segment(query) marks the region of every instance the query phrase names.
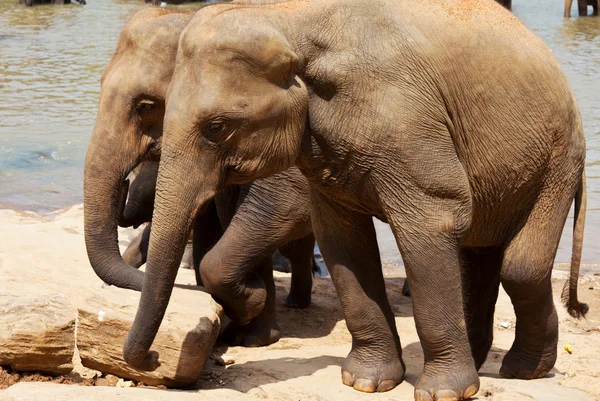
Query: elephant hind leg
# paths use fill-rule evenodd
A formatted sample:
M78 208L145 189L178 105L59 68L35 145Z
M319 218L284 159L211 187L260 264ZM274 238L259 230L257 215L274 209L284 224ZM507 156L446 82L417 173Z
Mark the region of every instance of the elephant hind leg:
M500 372L501 376L508 378L533 379L546 375L554 366L557 356L558 328L558 319L552 295L551 273L560 238L576 188L577 176L572 172L558 167L559 172L551 175L557 180L548 179L537 203L527 218L525 223L506 248L501 273L502 284L512 301L517 319L515 339L511 348L504 358ZM572 176L572 190L564 184Z
M290 260L292 272L290 292L285 301L285 306L292 308L306 308L311 304L312 281L313 259L315 240L313 233L307 236L294 241L280 248L281 254Z
M462 283L467 330L472 353L477 371L482 366L492 345L493 335L493 326L495 305L498 295L500 280L500 273L503 257L503 250L499 248L462 248L461 253L462 269Z

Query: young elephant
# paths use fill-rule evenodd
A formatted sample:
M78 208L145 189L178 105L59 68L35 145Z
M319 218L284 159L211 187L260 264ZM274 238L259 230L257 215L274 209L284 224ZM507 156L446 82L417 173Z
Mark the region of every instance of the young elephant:
M117 49L103 74L98 117L86 156L84 190L85 239L90 263L100 278L109 284L139 290L143 289L143 273L123 262L118 248L116 226L140 224L151 218L156 175L156 165L141 173L150 175L150 180L139 181L140 185L132 185L131 202L125 205L129 185L125 178L140 162L159 158L166 89L173 70L179 36L192 14L162 9L152 8L140 11L128 22L121 35ZM194 259L208 270L246 273L249 269L259 273L261 307L264 311L248 320L238 319L234 309L226 309L236 321L227 328L226 337L230 343L251 346L267 345L278 340L280 333L275 317L275 291L270 258L277 248L292 262L292 287L285 304L292 307L308 307L311 299L314 239L310 218L308 183L296 168L280 174L258 182L241 185L232 184L215 196L215 201L201 212L191 214L187 230L194 224ZM146 246L143 242L150 234L149 227L139 239L139 247ZM142 254L138 254L129 259L139 268ZM231 297L227 292L218 291L214 297ZM183 259L179 253L177 264ZM232 282L240 279L229 277ZM193 223L192 216L198 216Z
M424 371L415 385L415 400L457 400L472 397L479 389L478 371L491 346L493 313L500 281L513 302L517 318L516 339L502 362L501 376L528 379L544 376L553 367L557 354L558 322L551 291L551 272L560 237L572 200L576 199L575 233L568 305L571 315L585 314L586 307L577 301L577 283L583 231L585 188L584 175L585 143L580 114L567 82L551 51L504 8L492 0L443 0L438 2L383 0L316 0L208 6L198 11L181 36L175 71L168 91L163 150L147 268L153 279L145 281L137 315L124 346L124 360L141 369L154 369L158 355L150 349L166 307L190 217L227 184L245 182L280 172L295 163L310 182L313 229L334 283L353 339L352 349L342 367L342 382L361 391L387 391L402 381L405 369L394 317L387 300L372 216L390 223L407 269L416 325L425 356ZM254 274L236 276L237 297L219 298L244 322L260 313L264 286ZM202 281L214 294L232 286L229 271L214 274L201 268Z

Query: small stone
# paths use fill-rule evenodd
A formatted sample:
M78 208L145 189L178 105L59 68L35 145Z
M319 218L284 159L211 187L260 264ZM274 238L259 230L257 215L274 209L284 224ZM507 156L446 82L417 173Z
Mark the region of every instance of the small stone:
M119 380L123 380L111 374L107 374L105 375L104 376L105 380L107 381L109 386L116 386Z
M75 325L76 315L75 310L66 298L61 295L55 294L46 296L22 297L0 296L0 365L8 365L15 371L33 371L45 373L52 375L61 375L69 373L73 368L72 360L74 355Z
M500 327L507 328L510 326L510 323L505 321L506 322L502 322L500 325L502 326Z
M220 356L219 356L214 359L216 364L220 366L225 366L230 365L235 363L235 360L231 357L227 355L222 355Z
M126 388L133 387L133 382L131 381L125 381L124 379L120 378L117 382L115 386L115 387L122 388Z

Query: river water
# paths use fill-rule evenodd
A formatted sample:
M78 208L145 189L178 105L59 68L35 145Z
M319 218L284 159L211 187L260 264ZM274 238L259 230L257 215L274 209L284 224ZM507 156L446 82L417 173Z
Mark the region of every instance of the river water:
M120 30L130 15L145 6L141 0L89 0L86 6L75 5L63 6L47 5L28 8L18 4L18 0L0 0L0 207L48 212L82 202L82 176L85 153L96 115L100 75L115 47ZM514 0L513 12L551 48L565 71L580 106L587 139L588 210L583 260L588 262L600 263L600 18L562 18L562 0ZM383 259L395 262L400 261L393 238L385 225L377 224ZM560 263L569 261L572 217L567 223L557 258ZM577 14L576 5L573 5L572 16ZM196 9L199 5L185 5Z

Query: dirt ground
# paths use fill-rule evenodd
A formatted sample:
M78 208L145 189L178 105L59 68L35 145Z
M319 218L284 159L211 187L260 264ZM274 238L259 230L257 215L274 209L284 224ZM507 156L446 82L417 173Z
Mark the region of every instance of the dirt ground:
M340 366L350 349L351 340L331 280L323 277L314 278L313 304L305 310L288 309L282 306L290 284L290 275L276 272L278 312L282 335L280 341L268 347L260 348L228 347L218 343L196 388L181 391L152 388L115 388L115 378L95 377L96 373L79 367L65 378L52 378L52 383L34 382L30 380L51 380L43 377L15 378L12 372L0 371L0 386L9 387L0 391L0 401L141 400L251 400L258 399L281 400L412 400L413 386L422 371L423 357L414 324L410 299L400 295L405 273L400 266L384 265L388 296L394 310L403 348L403 357L407 367L405 381L391 392L376 394L360 393L341 384ZM509 298L502 290L497 303L494 327L494 344L486 362L480 371L481 389L474 399L495 401L522 400L552 401L557 400L591 401L600 399L600 270L597 265L584 269L579 288L580 298L591 306L587 319L577 320L570 317L558 300L568 272L562 268L555 269L553 280L554 294L560 325L558 361L550 374L538 380L526 381L501 379L498 374L500 364L514 337L515 318ZM85 259L79 209L69 211L68 218L49 221L31 247L35 247L33 264L54 259L49 255L56 250L51 245L60 231L63 241L72 238L74 255L64 254L62 260L67 268L83 269L82 263ZM182 269L178 283L193 280L193 273ZM7 254L0 247L0 273L3 268L1 258ZM234 362L223 367L222 359ZM18 231L5 229L3 234L14 233ZM571 354L563 348L570 345ZM57 383L81 384L76 386ZM0 243L4 240L0 231ZM0 212L0 222L4 222Z

